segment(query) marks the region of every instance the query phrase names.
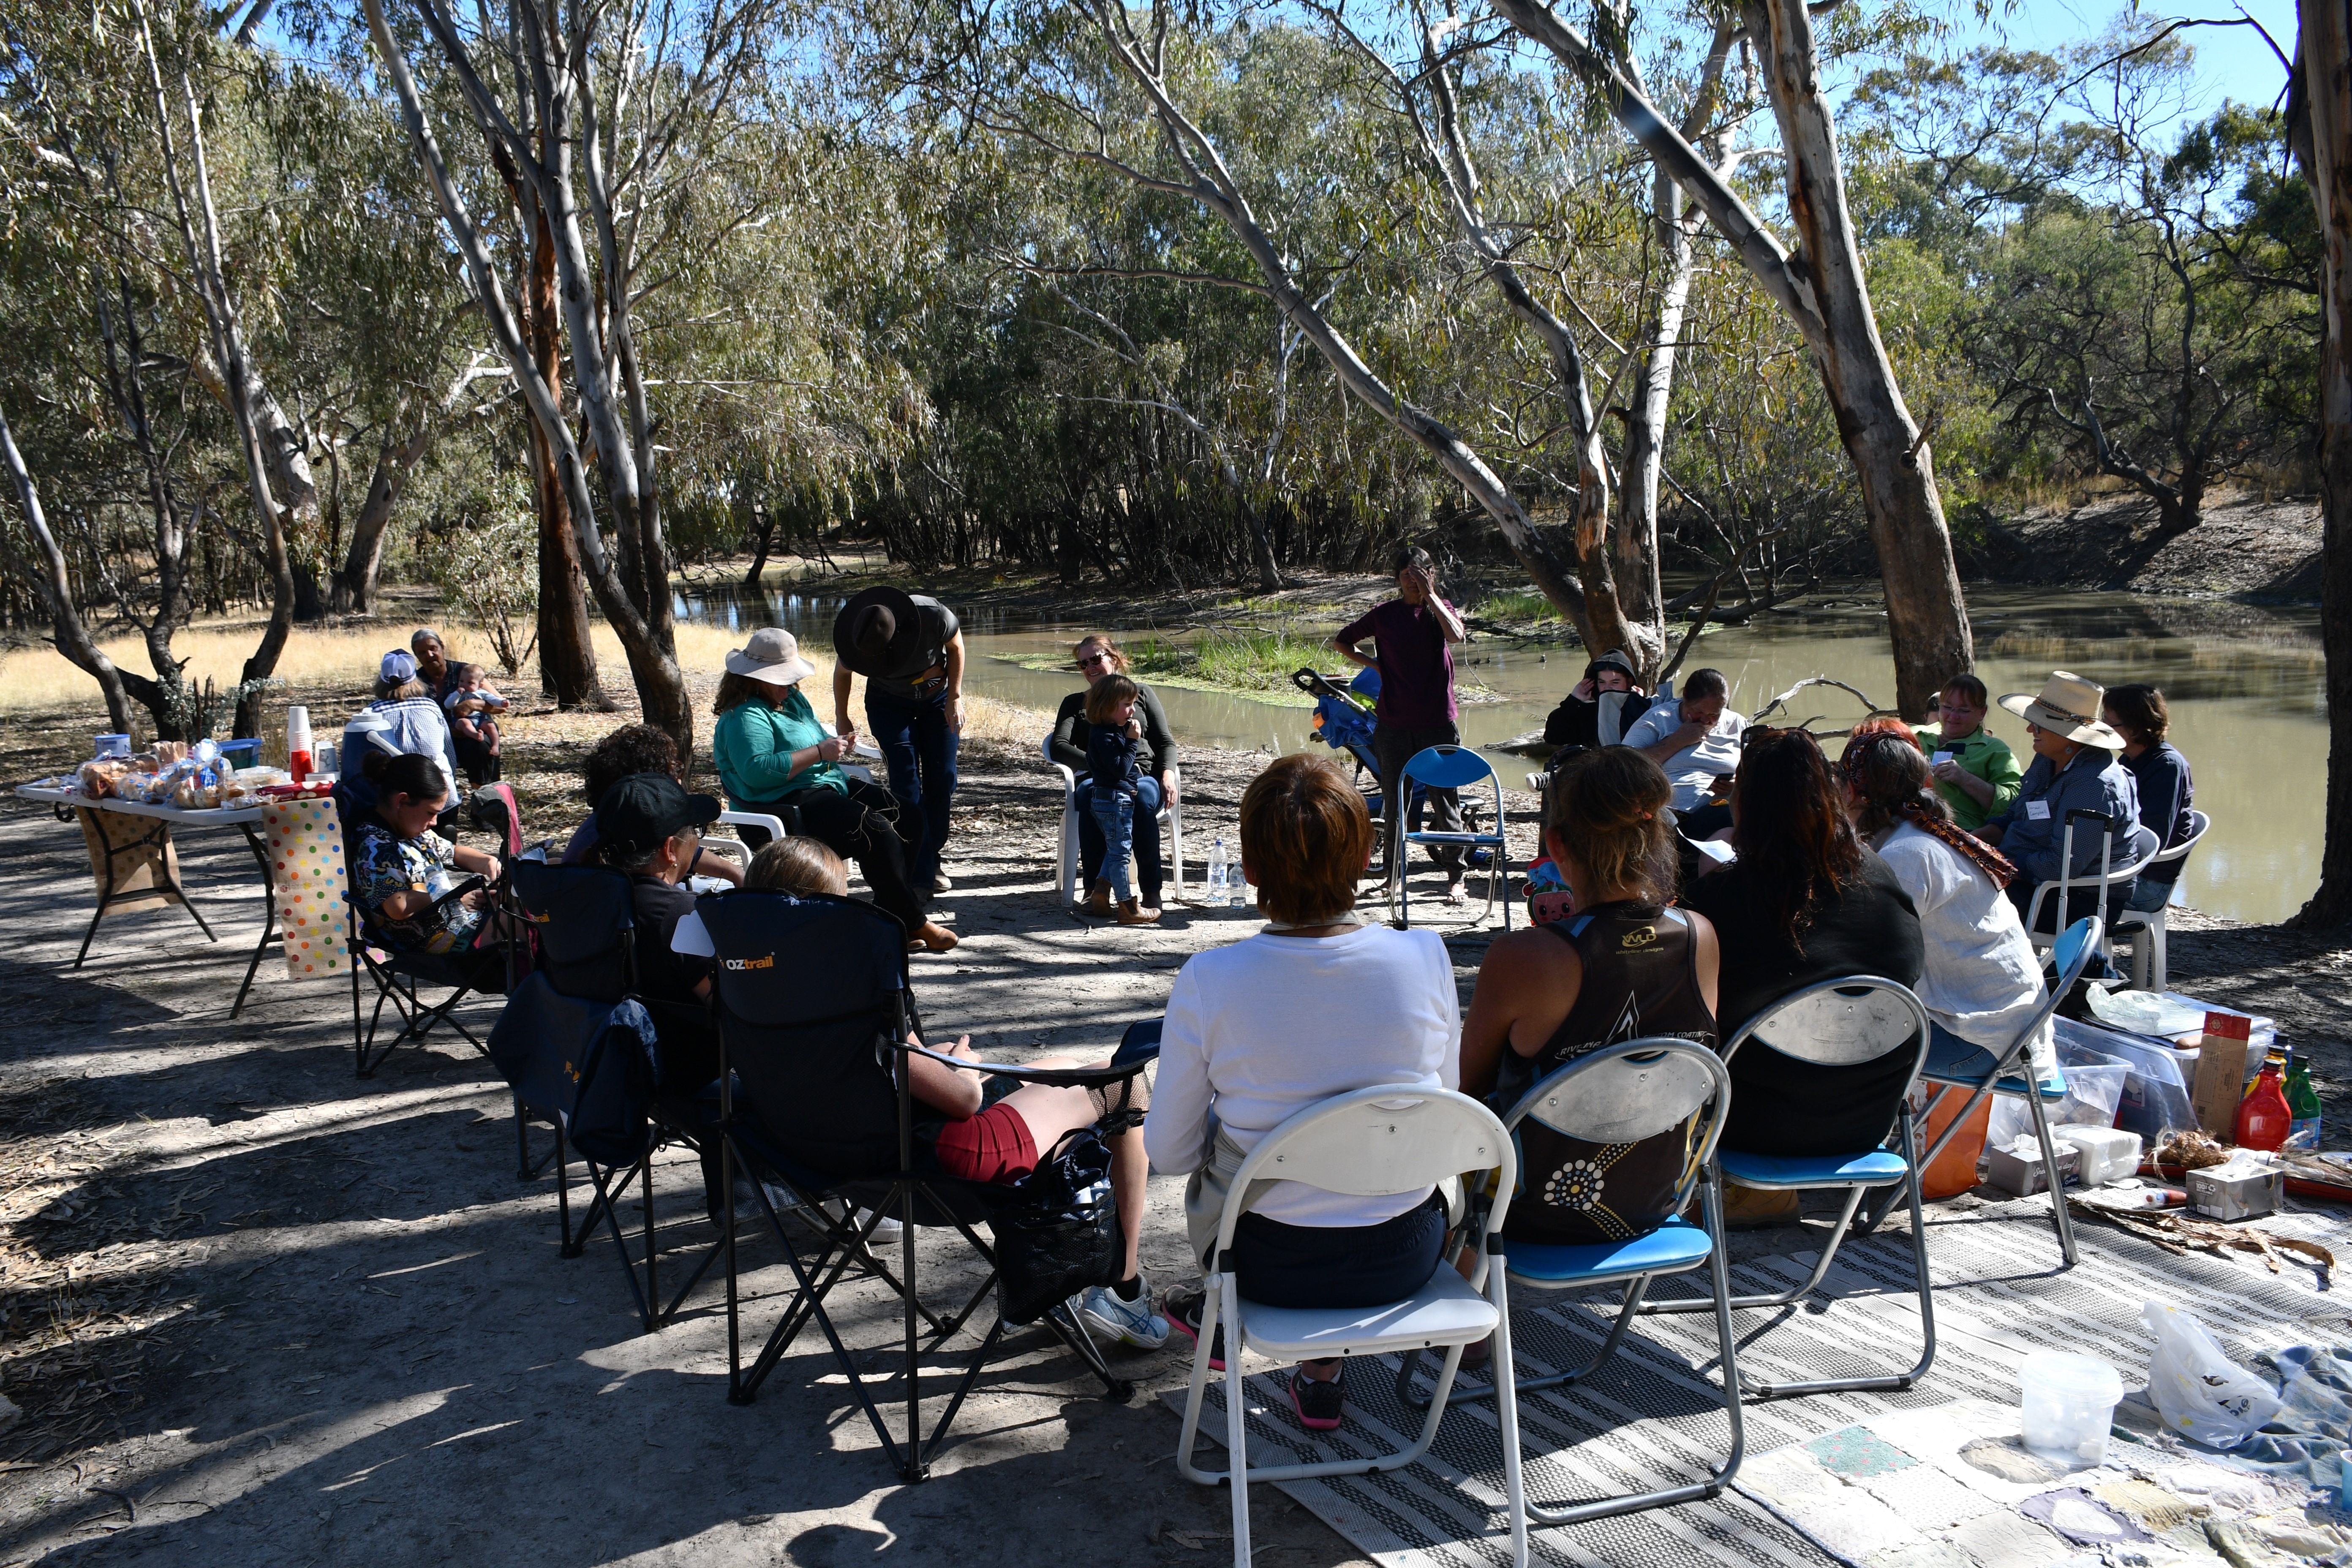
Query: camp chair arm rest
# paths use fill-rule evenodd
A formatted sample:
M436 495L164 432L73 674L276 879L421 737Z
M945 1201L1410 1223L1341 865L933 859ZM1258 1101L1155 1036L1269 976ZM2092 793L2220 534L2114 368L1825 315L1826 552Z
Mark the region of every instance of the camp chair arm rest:
M1026 1082L1068 1087L1103 1087L1129 1080L1150 1066L1151 1058L1140 1057L1121 1064L1092 1068L1045 1068L989 1062L953 1057L929 1047L896 1042L893 1048L909 1056L919 1055L955 1068L1014 1079Z

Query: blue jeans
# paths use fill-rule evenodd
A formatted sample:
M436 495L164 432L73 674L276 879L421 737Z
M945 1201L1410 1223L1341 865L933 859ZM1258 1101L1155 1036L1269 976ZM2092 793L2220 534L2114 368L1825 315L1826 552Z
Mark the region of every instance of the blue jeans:
M947 720L945 692L927 700L905 701L868 689L866 703L869 730L885 760L890 790L901 807L898 829L907 849L908 879L919 897L927 896L936 877L949 831L950 802L957 784L958 735Z
M1163 879L1160 834L1156 816L1163 804L1158 780L1147 777L1142 782L1151 789L1153 805L1139 813L1133 824L1132 841L1137 884L1144 904L1158 908ZM1074 801L1079 829L1079 886L1082 892L1093 884L1104 861L1105 837L1093 811L1093 779L1083 774L1076 780Z
M1129 875L1129 862L1134 847L1136 817L1139 812L1148 823L1157 814L1160 799L1157 780L1146 777L1138 780L1133 795L1122 790L1093 791L1089 808L1104 845L1098 878L1110 883L1115 898L1123 902L1135 896Z
M2159 881L2144 875L2136 879L2131 894L2124 901L2124 909L2134 912L2152 913L2166 908L2176 885L2173 881Z

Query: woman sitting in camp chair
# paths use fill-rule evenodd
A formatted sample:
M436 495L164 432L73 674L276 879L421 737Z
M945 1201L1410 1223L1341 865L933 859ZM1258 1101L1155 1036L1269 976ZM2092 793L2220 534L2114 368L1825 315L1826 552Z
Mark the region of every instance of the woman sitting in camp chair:
M942 1173L954 1179L987 1185L1006 1185L1022 1180L1070 1132L1094 1124L1115 1107L1144 1110L1150 1099L1143 1077L1103 1089L1027 1082L997 1098L991 1091L1013 1080L999 1079L985 1086L979 1076L918 1053L907 1056L913 1098L943 1118L932 1147ZM1149 1168L1140 1137L1124 1129L1108 1138L1112 1152L1112 1184L1123 1243L1121 1284L1088 1288L1076 1307L1092 1330L1114 1341L1144 1349L1157 1349L1166 1342L1170 1327L1156 1312L1138 1258ZM795 837L772 842L755 858L746 885L799 894L847 897L847 868L831 848L813 837ZM1023 1065L1042 1069L1108 1066L1054 1056ZM977 1062L967 1036L940 1053Z
M439 764L428 757L409 753L385 759L368 774L377 793L374 805L353 826L350 851L355 900L362 910L370 939L397 952L460 954L493 948L497 940L488 894L478 888L454 899L445 897L463 871L494 879L500 873L497 859L481 850L451 843L433 829L448 803L450 782Z

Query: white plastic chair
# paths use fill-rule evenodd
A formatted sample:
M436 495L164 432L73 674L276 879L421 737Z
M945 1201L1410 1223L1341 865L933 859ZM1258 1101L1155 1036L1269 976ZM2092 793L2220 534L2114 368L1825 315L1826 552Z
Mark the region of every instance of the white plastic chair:
M1456 1092L1408 1084L1364 1089L1317 1102L1268 1131L1241 1164L1227 1192L1203 1303L1177 1455L1180 1471L1196 1485L1231 1484L1235 1568L1251 1562L1247 1483L1394 1470L1417 1461L1433 1443L1465 1347L1493 1333L1495 1365L1508 1366L1511 1353L1504 1269L1489 1265L1517 1177L1515 1151L1498 1119L1485 1105ZM1376 1308L1276 1309L1243 1300L1230 1268L1231 1247L1253 1180L1293 1180L1330 1192L1371 1196L1412 1192L1467 1171L1499 1169L1499 1184L1469 1279L1443 1260L1426 1284L1407 1300ZM1439 1349L1444 1356L1418 1441L1371 1458L1265 1467L1249 1466L1243 1356L1247 1350L1286 1362ZM1204 1470L1192 1462L1218 1325L1224 1332L1227 1470ZM1515 1394L1507 1377L1499 1388L1499 1418L1513 1564L1526 1568L1528 1550Z
M2115 921L2115 935L2121 938L2129 948L2133 988L2159 994L2168 989L2166 952L2168 908L2160 908L2154 911L2123 910ZM2211 826L2207 814L2191 809L2189 834L2179 843L2156 854L2149 864L2183 861Z
M2056 897L2054 926L2063 928L2072 910L2073 892L2101 888L2099 949L2112 954L2105 900L2115 886L2130 883L2158 856L2161 841L2152 830L2136 824L2129 825L2124 861L2117 865L2113 858L2114 820L2086 807L2067 812L2063 826L2060 879L2037 884L2026 912L2025 925L2035 952L2047 954L2058 941L2058 933L2039 931L2047 900ZM2074 830L2078 820L2098 824L2103 833L2103 874L2072 876Z
M1041 743L1041 751L1050 766L1060 775L1063 787L1063 811L1057 840L1056 881L1062 903L1076 901L1076 883L1080 861L1078 813L1076 804L1076 771L1053 757L1053 735L1049 732ZM1167 866L1170 882L1180 900L1183 896L1183 837L1181 769L1171 763L1165 774L1166 799L1156 819L1171 826L1172 859Z

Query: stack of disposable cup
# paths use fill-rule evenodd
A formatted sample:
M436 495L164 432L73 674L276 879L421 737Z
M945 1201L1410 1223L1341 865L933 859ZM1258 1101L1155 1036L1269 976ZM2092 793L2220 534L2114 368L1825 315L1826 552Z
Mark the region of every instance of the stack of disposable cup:
M312 746L310 727L306 706L293 705L287 710L287 729L289 752L310 752Z

